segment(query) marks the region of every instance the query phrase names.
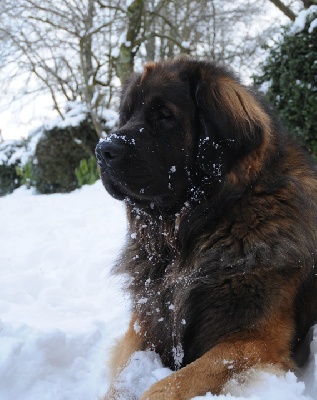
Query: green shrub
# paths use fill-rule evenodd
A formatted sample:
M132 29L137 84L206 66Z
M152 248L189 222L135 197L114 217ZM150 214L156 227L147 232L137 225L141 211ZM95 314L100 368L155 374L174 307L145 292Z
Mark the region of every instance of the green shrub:
M21 166L16 166L16 173L17 175L20 179L20 184L23 185L27 185L25 186L29 189L32 186L34 186L33 177L33 166L32 161L28 161L25 165Z
M256 85L268 84L266 95L268 99L275 107L280 117L287 127L297 135L302 142L317 158L317 43L317 28L310 24L317 17L316 13L310 13L305 10L307 16L305 28L299 31L289 28L285 28L282 36L282 40L274 47L269 49L269 55L262 67L263 72L261 76L255 76L254 81Z
M99 177L98 169L96 160L94 156L91 156L88 160L86 159L81 160L78 168L75 169L75 175L76 175L79 187L81 187L86 184L90 185L96 182L96 181Z

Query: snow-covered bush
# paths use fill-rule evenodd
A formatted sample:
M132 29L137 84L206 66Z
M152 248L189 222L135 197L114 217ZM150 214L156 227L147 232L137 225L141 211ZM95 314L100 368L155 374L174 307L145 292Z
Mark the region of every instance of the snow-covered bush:
M281 118L288 128L295 133L316 157L317 157L317 66L317 6L311 6L309 9L301 11L294 23L290 26L284 29L280 42L269 50L269 55L262 67L263 75L255 77L255 84L263 88L269 100L276 108Z
M23 143L20 141L17 142L13 141L7 141L0 144L0 196L2 196L11 193L15 189L20 186L20 178L18 175L16 168L18 167L18 163L13 163L10 161L13 154L22 147L23 147Z
M28 139L4 141L0 145L0 196L2 196L10 193L15 189L23 184L30 186L32 185L32 169L33 157L37 143L42 133L42 128L30 132Z
M60 193L69 192L85 184L94 183L98 176L97 171L97 166L94 155L94 151L99 139L95 129L86 105L78 101L74 101L67 104L64 118L60 117L32 132L26 140L5 142L0 145L0 195L8 194L21 185L32 186L40 193ZM102 121L105 135L114 128L118 120L118 114L111 110L103 110Z
M36 147L34 157L33 174L36 190L40 193L59 193L70 192L78 187L78 181L76 177L75 170L79 167L82 160L87 160L94 154L94 150L99 139L92 122L88 111L84 104L77 102L73 102L68 104L68 106L65 119L59 119L47 125Z

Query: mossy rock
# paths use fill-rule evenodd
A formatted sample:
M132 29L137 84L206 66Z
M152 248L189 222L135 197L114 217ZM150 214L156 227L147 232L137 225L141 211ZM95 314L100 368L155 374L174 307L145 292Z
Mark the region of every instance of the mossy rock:
M75 170L83 159L89 159L93 154L99 138L88 115L87 118L78 126L68 126L64 128L56 127L44 130L43 134L37 145L35 153L35 162L33 162L33 178L36 183L36 188L39 193L45 194L70 192L78 187L78 182L75 174Z

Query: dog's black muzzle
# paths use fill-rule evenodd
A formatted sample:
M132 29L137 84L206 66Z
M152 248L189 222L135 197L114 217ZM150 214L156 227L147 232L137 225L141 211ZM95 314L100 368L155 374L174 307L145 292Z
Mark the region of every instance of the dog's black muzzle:
M102 168L110 168L123 158L125 154L125 144L121 138L116 135L110 135L109 137L101 141L97 144L95 152L98 164Z

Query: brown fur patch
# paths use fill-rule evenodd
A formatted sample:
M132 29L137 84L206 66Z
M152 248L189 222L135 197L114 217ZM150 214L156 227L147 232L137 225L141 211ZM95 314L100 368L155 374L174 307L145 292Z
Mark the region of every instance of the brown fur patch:
M289 355L289 345L293 334L292 311L291 311L294 288L290 288L289 297L289 306L275 315L271 315L263 320L253 332L235 335L214 347L197 360L154 385L142 396L140 400L178 400L188 400L197 395L203 395L210 390L214 394L226 393L225 385L233 376L240 375L240 379L244 379L242 373L252 368L263 370L284 371L297 369Z
M141 83L145 80L150 73L154 71L157 65L155 62L147 62L144 66L143 73L141 77Z
M224 77L220 77L218 81L219 101L222 104L228 109L228 111L236 120L237 125L241 125L241 130L248 131L243 127L249 124L250 132L254 131L252 125L257 125L263 128L263 143L249 155L233 170L228 174L228 178L233 185L244 184L247 182L253 181L261 170L268 151L270 151L272 137L271 130L271 121L267 114L248 91L242 86L236 82L232 78Z
M130 322L129 327L127 331L123 337L117 341L116 345L113 347L109 365L111 370L112 378L113 380L119 374L122 369L127 363L132 353L140 348L141 339L140 335L136 334L134 325L137 319L132 318Z
M227 175L228 179L232 185L244 185L248 182L253 182L261 171L264 163L267 157L267 153L271 152L271 145L270 136L265 130L265 135L263 139L263 143L249 155L239 164L231 171Z
M267 114L248 91L242 86L236 82L232 78L224 77L219 77L217 83L218 83L219 97L219 103L224 105L228 111L236 120L237 125L249 124L252 131L251 123L260 125L264 128L266 140L267 143L271 134L271 124L269 116Z

